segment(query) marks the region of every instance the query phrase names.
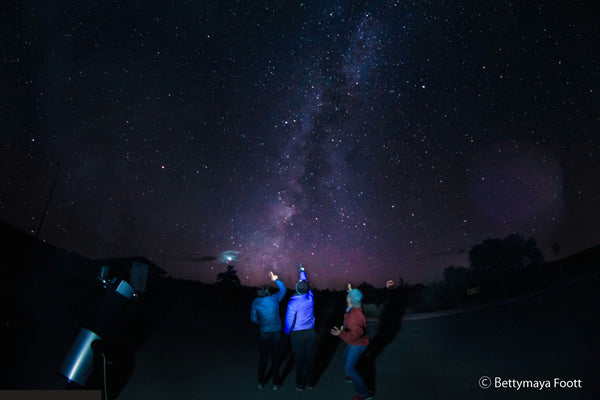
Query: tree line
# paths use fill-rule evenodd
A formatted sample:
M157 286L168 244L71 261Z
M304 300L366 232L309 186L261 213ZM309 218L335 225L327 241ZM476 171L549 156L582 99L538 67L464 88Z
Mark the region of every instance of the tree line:
M365 304L381 305L389 296L391 290L402 293L407 311L422 312L466 306L505 298L535 291L567 279L561 262L546 263L543 254L533 237L526 238L522 235L514 233L502 239L494 238L487 239L473 246L468 254L469 267L451 265L445 268L442 280L426 285L420 283L412 284L406 283L400 276L394 288L378 288L364 281L359 287L365 295ZM224 288L242 288L239 277L233 266L229 264L226 271L218 274L216 286ZM335 295L338 291L313 289L320 296L327 297ZM560 252L560 246L555 243L552 249L557 257Z

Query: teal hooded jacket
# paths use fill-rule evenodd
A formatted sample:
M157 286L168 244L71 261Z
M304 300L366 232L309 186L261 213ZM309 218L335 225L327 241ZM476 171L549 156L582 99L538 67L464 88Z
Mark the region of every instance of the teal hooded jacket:
M278 279L275 282L280 289L277 293L264 297L258 297L254 299L251 308L251 321L260 326L260 332L278 332L282 330L282 327L279 308L279 304L284 297L287 290L283 282Z

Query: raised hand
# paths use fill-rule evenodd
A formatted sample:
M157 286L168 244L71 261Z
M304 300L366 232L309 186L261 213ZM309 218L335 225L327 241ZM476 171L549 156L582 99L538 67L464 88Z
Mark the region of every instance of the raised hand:
M278 279L278 275L274 274L271 270L269 273L269 276L272 281L276 281Z
M348 283L347 286L347 292L350 292L352 289L351 283Z

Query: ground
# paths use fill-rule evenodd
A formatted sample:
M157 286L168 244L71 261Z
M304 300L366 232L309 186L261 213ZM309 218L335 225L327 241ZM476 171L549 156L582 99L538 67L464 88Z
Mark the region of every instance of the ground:
M482 399L596 399L600 388L597 378L600 329L597 319L600 294L597 290L600 278L597 274L590 278L530 296L473 310L464 310L446 315L438 313L406 315L375 361L376 398L381 400ZM206 399L349 399L355 394L353 385L345 383L341 356L344 344L327 334L330 327L343 319L339 311L324 312L317 320L322 346L320 354L322 373L314 390L299 393L294 390L294 370L289 368L282 388L275 392L270 384L261 390L256 389L257 327L249 322L249 304L230 305L221 301L200 303L191 296L184 296L162 317L156 319L161 322L150 330L133 356L130 373L118 396L119 400ZM64 306L52 297L51 289L44 293L33 289L22 296L36 312L11 331L21 333L13 339L10 354L3 361L2 389L37 390L41 389L58 390L65 388L65 379L56 373L80 327L71 319L56 319L56 309ZM549 381L553 386L555 377L567 382L581 381L582 389L536 388L515 388L519 381ZM370 336L376 339L386 326L372 319L368 327ZM491 378L492 387L484 390L478 385L483 376ZM110 393L119 385L110 377L107 382ZM110 371L123 366L119 360L107 366ZM495 388L497 378L505 385L514 387Z
M597 276L584 282L514 302L474 311L439 317L418 319L405 318L400 330L376 360L376 398L381 400L418 399L592 399L600 387L597 381L599 325L596 320L599 295L597 289L599 281ZM256 343L256 329L241 317L245 310L239 310L240 318L227 318L209 307L201 307L189 301L181 304L153 334L136 354L134 371L118 399L124 400L193 399L350 399L355 394L353 385L345 383L341 356L343 344L337 346L315 389L303 392L295 392L293 370L287 376L282 389L274 392L269 384L262 390L256 389L256 366L258 354ZM565 381L581 380L582 389L528 388L516 389L517 381L549 380L553 386L555 377ZM482 375L492 378L492 387L484 390L478 385ZM372 322L369 326L370 335L376 336L378 326ZM495 388L497 378L504 381L505 388Z

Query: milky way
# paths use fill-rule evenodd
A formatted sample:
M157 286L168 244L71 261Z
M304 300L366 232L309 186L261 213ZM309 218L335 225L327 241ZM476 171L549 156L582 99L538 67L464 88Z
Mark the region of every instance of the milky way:
M505 1L485 1L467 5L432 2L280 2L260 5L238 1L162 3L87 4L48 1L5 6L1 16L4 29L2 112L4 121L0 217L48 242L91 257L147 256L175 277L210 282L232 262L245 285L265 282L270 269L292 282L299 262L305 265L316 287L343 287L345 282L383 284L388 279L429 282L440 278L447 265L468 265L468 249L488 238L502 238L514 232L536 239L547 260L569 254L600 242L600 218L597 210L600 148L598 87L598 22L593 19L595 4L524 5ZM58 176L41 229L37 230L57 172ZM551 251L553 242L560 245L560 255Z

